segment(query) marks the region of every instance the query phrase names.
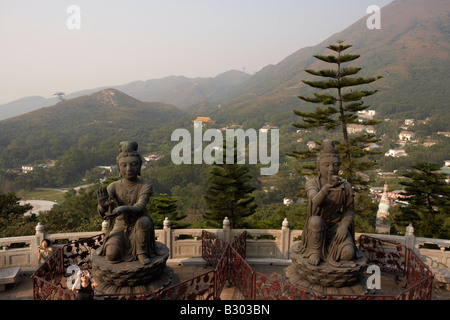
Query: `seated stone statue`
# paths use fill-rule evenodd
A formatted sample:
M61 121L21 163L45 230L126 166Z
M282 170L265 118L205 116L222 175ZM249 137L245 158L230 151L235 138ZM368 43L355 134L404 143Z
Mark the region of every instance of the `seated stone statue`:
M322 145L322 149L317 158L317 164L318 176L310 180L306 184L305 189L308 199L307 219L302 233L301 244L296 252L308 260L309 264L316 266L322 261L326 262L332 266L336 267L345 266L355 260L356 250L354 235L354 196L351 185L346 181L338 177L340 166L340 157L332 141L326 139Z
M142 162L141 155L137 152L138 144L133 141L125 141L120 143L119 148L120 153L117 158L117 163L120 173L121 179L110 184L107 188L103 187L98 190L98 211L104 219L109 219L110 226L106 235L100 255L105 256L106 260L111 263L116 263L122 261L132 261L138 259L140 263L144 265L150 263L150 259L158 254L155 243L155 234L153 221L148 214L146 206L153 192L152 184L139 178Z

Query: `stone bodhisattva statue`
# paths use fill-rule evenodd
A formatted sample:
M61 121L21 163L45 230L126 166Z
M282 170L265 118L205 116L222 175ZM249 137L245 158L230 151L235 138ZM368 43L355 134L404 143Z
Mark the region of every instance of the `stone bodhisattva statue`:
M153 221L148 214L146 206L153 192L152 183L139 179L142 163L142 159L138 151L138 144L133 141L125 141L120 143L119 148L120 153L117 158L117 163L121 178L120 180L109 184L107 188L103 187L98 190L98 211L103 218L109 220L109 226L100 255L105 256L106 260L111 263L138 260L143 265L149 264L152 258L158 254L155 242L155 234Z
M363 271L366 265L367 258L358 250L355 244L354 211L354 195L351 185L345 180L338 176L340 165L340 157L332 141L326 139L322 144L322 149L317 158L317 166L318 176L306 182L305 191L308 197L307 217L300 241L293 244L290 250L292 264L287 268L286 275L291 281L319 293L328 293L333 294L346 293L361 294L366 292Z
M302 234L301 245L296 250L303 258L307 259L309 264L317 266L323 261L334 267L345 266L354 261L356 257L356 249L354 235L354 196L351 185L345 180L341 179L338 175L340 167L340 157L332 141L326 139L322 145L322 149L317 158L317 164L318 176L310 180L306 184L305 189L308 199L307 220Z

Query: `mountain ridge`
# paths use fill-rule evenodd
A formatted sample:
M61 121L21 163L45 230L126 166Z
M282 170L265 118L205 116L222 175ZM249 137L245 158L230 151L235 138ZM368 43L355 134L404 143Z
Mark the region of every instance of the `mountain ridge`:
M0 121L0 167L5 168L10 168L24 163L38 161L44 159L56 159L72 147L81 145L94 151L104 143L112 144L122 140L132 140L147 141L154 130L157 130L169 122L184 118L183 112L174 106L158 102L142 102L111 87L97 92L68 100L21 115Z
M202 78L190 78L183 76L178 76L172 75L159 79L155 79L134 81L126 84L113 86L106 86L90 89L81 90L68 94L64 98L68 100L93 93L110 88L116 89L143 102L160 102L174 105L181 109L189 105L194 104L206 99L215 100L219 98L230 90L239 85L251 76L241 71L233 70L228 70L214 77ZM46 98L39 96L28 96L0 105L0 120L4 120L10 118L45 107L51 106L56 103L56 98ZM177 91L179 95L173 95Z
M445 85L448 81L450 54L450 14L446 0L432 0L425 2L418 0L396 0L381 9L382 24L380 30L369 30L366 25L368 16L362 18L342 31L338 32L314 46L303 48L293 53L275 65L266 66L241 86L233 96L221 102L221 109L210 109L211 115L218 119L228 120L231 115L239 115L246 121L254 120L253 114L259 115L258 121L276 122L280 112L294 121L293 109L311 110L312 106L300 101L297 96L311 94L311 89L301 81L316 78L303 71L307 69L322 69L331 67L315 58L312 55L333 54L326 47L340 40L352 45L346 52L362 56L350 66L359 66L363 68L358 75L365 76L383 76L384 78L370 85L370 89L379 89L378 93L365 101L383 116L405 117L409 114L424 115L435 110L443 110L448 104L448 97L445 90ZM434 101L428 103L430 95Z

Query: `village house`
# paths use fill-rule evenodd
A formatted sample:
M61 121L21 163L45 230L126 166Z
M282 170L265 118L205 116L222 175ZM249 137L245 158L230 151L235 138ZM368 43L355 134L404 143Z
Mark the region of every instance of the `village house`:
M32 172L30 171L34 170L34 166L32 165L23 165L22 168L22 172L25 173Z
M420 124L427 124L431 119L432 118L428 117L427 118L423 120L419 120L417 121L419 125Z
M316 147L317 147L317 144L313 141L308 141L307 144L307 148L308 146L309 150L311 150Z
M408 156L408 154L404 151L406 150L396 149L390 149L389 151L385 153L385 156L398 157L404 156Z
M376 111L374 110L361 110L363 111L358 111L358 116L362 118L369 119L373 119L375 116L376 115Z
M450 137L450 132L437 132L437 134L442 135L444 135L446 137Z
M360 124L348 124L347 126L347 130L349 134L352 134L362 132L365 126Z
M364 150L367 151L372 151L376 149L378 149L381 147L378 144L374 143L370 143L366 146L365 146Z
M428 147L430 147L436 144L438 142L434 140L427 140L423 142L423 146Z
M162 157L161 155L155 154L150 154L152 155L145 156L143 157L145 161L156 161L161 159Z
M267 133L272 129L278 129L278 127L269 125L267 125L263 126L260 130L262 132Z
M368 132L366 133L374 134L375 132L374 128L373 127L369 125L355 124L348 124L347 126L347 130L349 134L359 133L363 131Z
M113 172L113 170L117 168L117 165L98 165L100 166L95 166L95 168L97 168L107 170L111 173Z
M415 136L413 132L409 131L401 131L399 134L399 140L404 141L409 141L413 140Z
M413 119L405 119L404 124L407 126L414 126L415 122L415 120Z

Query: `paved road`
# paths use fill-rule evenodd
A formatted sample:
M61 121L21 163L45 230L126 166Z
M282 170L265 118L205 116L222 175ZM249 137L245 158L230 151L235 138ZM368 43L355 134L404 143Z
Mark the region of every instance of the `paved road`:
M29 204L33 206L33 209L32 209L24 214L26 216L33 214L31 213L38 215L40 210L41 211L46 211L50 210L53 206L53 205L57 204L56 202L45 200L23 200L19 201L19 205Z

